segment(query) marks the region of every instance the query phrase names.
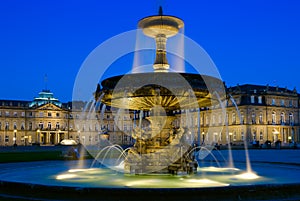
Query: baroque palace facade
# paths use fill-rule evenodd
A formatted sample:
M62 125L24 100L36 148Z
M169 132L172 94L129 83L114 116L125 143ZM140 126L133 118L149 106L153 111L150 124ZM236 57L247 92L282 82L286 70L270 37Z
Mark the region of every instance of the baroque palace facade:
M0 146L23 146L36 144L43 145L55 145L60 143L64 139L72 139L85 144L94 144L104 136L109 139L111 143L115 143L123 145L128 145L132 144L134 140L130 134L137 123L140 112L133 112L123 115L122 119L115 120L115 113L108 107L103 111L96 114L88 112L92 103L77 102L62 103L54 97L53 93L48 90L43 90L38 97L31 101L0 100ZM200 112L197 110L191 111L195 138L195 143L201 143L212 142L220 144L242 144L246 141L249 145L253 143L258 144L262 144L268 141L275 144L275 142L280 141L282 145L287 146L300 140L300 132L299 95L296 90L291 90L284 88L271 86L253 85L239 85L227 88L226 113L225 121L222 121L222 117L211 110L220 110L220 108L201 108ZM174 122L174 126L185 126L186 122L180 122L178 117ZM147 113L143 113L143 124L147 124ZM174 116L179 116L181 111L178 113L174 112ZM97 115L101 115L101 123ZM102 124L102 128L98 125Z

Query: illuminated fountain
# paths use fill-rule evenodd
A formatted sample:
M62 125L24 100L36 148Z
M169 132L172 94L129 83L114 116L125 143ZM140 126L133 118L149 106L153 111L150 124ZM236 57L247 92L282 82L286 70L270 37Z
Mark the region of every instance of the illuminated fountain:
M169 200L241 200L268 199L277 198L278 191L284 191L285 198L299 194L299 185L295 182L294 175L288 175L288 179L276 178L270 173L275 172L277 176L287 175L281 166L256 164L255 169L259 174L252 172L247 149L235 151L235 155L229 150L215 150L214 146L217 141L215 133L222 133L223 126L209 128L208 132L213 134L200 140L200 113L203 108L208 109L211 115L216 114L222 117L222 125L226 126L225 120L226 112L226 95L224 85L220 78L204 74L174 72L167 60L167 40L175 36L184 25L183 21L176 17L163 15L161 7L158 15L147 17L140 20L138 26L146 36L154 39L156 43L156 57L153 66L153 72L132 73L111 77L104 80L98 85L92 102L87 105L84 112L86 119L77 119L83 124L90 120L102 126L105 112L108 107L114 112L115 126L123 127L117 123L128 114L134 114L134 128L126 134L135 140L134 145L125 149L118 145L110 143L107 132L103 130L98 141L86 140L81 142L86 150L93 156L95 160L84 160L64 162L52 161L35 163L16 168L12 172L10 165L0 168L1 181L0 186L0 196L4 194L28 198L36 197L41 199L70 200L118 200L136 200L142 196L157 200L165 200L166 195ZM288 170L294 174L300 174L300 170L294 166ZM291 189L289 185L281 185L286 182L295 183ZM282 184L278 186L267 186L273 182ZM89 131L85 129L80 135L88 135ZM227 128L228 142L230 148L229 132ZM265 195L268 190L276 193ZM144 121L149 122L145 127ZM235 103L232 97L229 98Z
M184 25L183 21L176 17L163 15L160 7L159 15L147 17L139 21L138 25L143 31L145 35L155 39L156 43L156 58L152 68L154 72L146 73L138 73L122 75L108 78L101 82L102 88L98 87L98 91L95 94L96 101L100 101L104 104L120 110L140 111L142 117L144 113L150 114L146 118L150 123L151 129L146 131L138 125L131 135L136 141L133 147L129 150L124 162L124 169L125 173L137 174L148 173L173 173L182 172L189 173L196 172L197 168L197 163L190 152L195 142L195 138L192 134L192 125L188 125L176 128L172 123L176 118L174 114L176 111L181 110L189 112L195 109L199 110L200 107L209 107L215 104L219 101L224 101L225 97L223 82L220 79L205 75L186 73L182 73L170 72L170 66L167 60L166 44L168 38L175 36ZM189 122L189 114L181 116ZM216 97L213 96L210 90L212 90L220 96ZM209 86L213 83L213 87L209 90Z

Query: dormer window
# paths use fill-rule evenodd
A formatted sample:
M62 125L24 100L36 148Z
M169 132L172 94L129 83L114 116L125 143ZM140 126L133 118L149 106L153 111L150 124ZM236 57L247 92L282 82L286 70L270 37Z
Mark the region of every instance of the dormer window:
M255 102L255 98L253 94L251 97L251 103L253 104Z

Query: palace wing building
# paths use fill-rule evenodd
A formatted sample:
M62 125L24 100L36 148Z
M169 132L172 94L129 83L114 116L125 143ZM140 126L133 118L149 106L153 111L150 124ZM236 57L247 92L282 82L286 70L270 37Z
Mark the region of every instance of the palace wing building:
M72 139L85 144L94 144L98 142L101 137L106 137L114 144L129 145L133 143L133 139L130 134L137 123L139 113L131 111L120 119L115 119L115 114L110 107L105 107L103 111L90 115L88 108L90 108L92 103L82 102L74 102L62 103L56 98L50 90L44 90L32 101L0 100L0 146L24 146L37 144L40 145L57 145L64 139ZM271 86L253 85L246 84L227 88L226 114L225 123L220 116L215 116L212 110L220 110L220 108L201 108L200 113L195 110L193 115L195 139L195 143L202 143L211 142L225 145L229 142L234 145L242 145L246 141L249 145L254 144L263 145L267 140L274 144L279 141L283 146L288 146L300 140L299 114L299 95L296 90ZM174 126L180 126L186 124L186 122L180 122L180 117L173 122ZM146 119L147 113L144 114L143 124L148 124ZM88 117L89 121L85 121Z
M227 88L228 100L227 114L229 129L229 133L233 143L239 143L246 137L248 142L263 144L265 141L280 142L285 145L299 141L299 95L295 89L294 90L266 85L267 86L245 84L247 85L239 85ZM240 111L238 113L235 107L235 103Z

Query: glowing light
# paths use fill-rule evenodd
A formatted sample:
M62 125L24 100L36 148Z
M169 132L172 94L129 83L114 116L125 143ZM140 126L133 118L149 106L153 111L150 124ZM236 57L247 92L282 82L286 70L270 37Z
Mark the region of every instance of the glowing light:
M201 186L211 187L216 186L229 186L229 184L219 182L208 179L188 179L187 182L192 183L196 183L201 184Z
M250 180L257 179L260 177L258 175L252 172L245 172L247 173L243 173L235 176L238 178L241 179L246 179Z
M239 171L239 169L237 168L225 168L210 166L212 167L206 167L200 168L200 171L213 172L220 172L235 171Z
M65 139L61 141L60 144L63 145L77 145L77 142L74 140L69 139Z
M75 174L63 174L59 175L55 178L58 180L69 179L77 177L77 175Z
M72 169L68 170L68 172L72 173L75 172L73 173L78 172L84 172L92 170L90 169Z

